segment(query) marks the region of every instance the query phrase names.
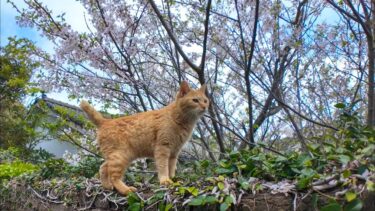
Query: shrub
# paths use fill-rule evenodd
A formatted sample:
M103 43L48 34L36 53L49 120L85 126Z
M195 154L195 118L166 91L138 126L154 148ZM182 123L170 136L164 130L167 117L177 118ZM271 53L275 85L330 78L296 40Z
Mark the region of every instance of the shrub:
M41 168L40 175L42 178L47 179L57 177L67 177L69 174L71 168L72 168L66 161L62 159L57 159L51 158L44 162L45 163L41 164Z
M37 149L32 149L26 157L25 160L26 160L34 164L37 164L45 162L49 160L50 159L54 158L54 155L45 150L41 148Z
M77 166L73 167L72 168L71 173L76 176L83 176L87 178L89 178L93 177L98 173L100 166L103 161L100 158L92 156L85 156L87 157L83 157L79 162Z
M30 163L26 163L21 161L15 161L13 162L0 164L0 180L8 179L6 180L8 180L14 177L19 176L26 173L31 173L38 170L39 169L38 166L34 165Z
M11 162L15 160L19 157L21 153L19 148L11 147L7 148L9 149L1 149L0 147L0 163L7 163Z

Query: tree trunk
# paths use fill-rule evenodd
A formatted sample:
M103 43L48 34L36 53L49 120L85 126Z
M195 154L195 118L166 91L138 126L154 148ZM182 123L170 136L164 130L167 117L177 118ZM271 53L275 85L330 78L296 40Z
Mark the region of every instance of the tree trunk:
M375 87L374 80L375 74L374 76L375 66L375 53L374 49L375 45L375 38L374 40L375 34L375 1L373 0L371 1L372 15L371 22L370 24L371 36L367 36L368 48L368 58L369 62L368 73L368 106L367 125L370 126L375 127Z
M373 39L369 40L368 41L368 57L369 61L368 74L368 107L367 124L370 126L375 126L375 103L374 94L375 90L374 81L374 68L375 70L374 63L375 55L374 50L374 46Z

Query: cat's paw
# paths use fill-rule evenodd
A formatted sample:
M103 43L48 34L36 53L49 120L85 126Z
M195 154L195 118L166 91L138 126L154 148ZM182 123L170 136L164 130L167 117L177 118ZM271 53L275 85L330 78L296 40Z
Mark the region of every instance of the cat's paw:
M130 192L136 192L137 190L138 189L132 186L128 186L130 190Z
M119 193L126 196L127 195L131 192L136 192L137 190L136 188L131 186L127 186L126 188L118 189L117 190Z
M166 185L167 186L173 183L173 181L168 177L164 177L160 179L160 185Z
M113 187L112 183L108 182L104 182L102 181L101 183L103 188L107 190L113 190L114 187Z
M114 188L112 184L102 184L103 189L108 190L113 190Z

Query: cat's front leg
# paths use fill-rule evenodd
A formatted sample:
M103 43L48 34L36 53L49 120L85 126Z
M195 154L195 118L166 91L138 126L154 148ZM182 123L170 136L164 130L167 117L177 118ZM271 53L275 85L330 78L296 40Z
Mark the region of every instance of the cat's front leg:
M170 157L169 160L169 176L170 178L174 178L175 176L176 167L177 161L177 157Z
M169 178L169 163L170 151L168 147L161 145L163 146L156 147L155 150L155 161L158 173L158 174L160 185L168 185L174 182Z

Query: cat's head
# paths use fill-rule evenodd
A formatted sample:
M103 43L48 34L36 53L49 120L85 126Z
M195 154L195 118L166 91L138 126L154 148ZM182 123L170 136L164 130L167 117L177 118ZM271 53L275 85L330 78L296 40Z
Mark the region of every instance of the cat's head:
M179 108L180 109L184 112L186 112L190 114L195 115L198 117L202 116L208 109L209 105L209 100L205 93L206 91L206 86L205 84L200 87L200 88L195 90L190 88L187 82L183 81L180 86L180 88L176 96L176 103Z

